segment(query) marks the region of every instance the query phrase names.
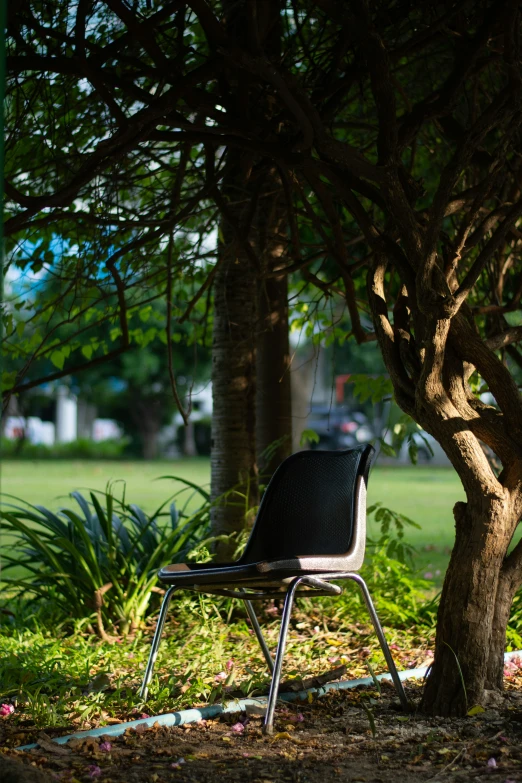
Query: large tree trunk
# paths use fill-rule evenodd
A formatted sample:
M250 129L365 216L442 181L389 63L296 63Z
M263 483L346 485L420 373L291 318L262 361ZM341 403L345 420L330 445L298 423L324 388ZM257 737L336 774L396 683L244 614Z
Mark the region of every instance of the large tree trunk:
M215 280L212 363L212 390L213 400L211 458L211 494L214 505L212 512L212 533L217 536L239 533L245 528L245 513L258 502L255 430L256 348L258 274L253 258L227 221L223 220L217 272ZM231 171L226 194L230 207L231 218L248 233L244 214L245 192L248 188L240 156L233 152L228 158L236 157ZM219 560L229 559L233 554L236 545L233 540L217 542L216 550ZM241 206L232 207L235 202Z
M439 608L434 660L423 696L422 709L433 714L463 714L473 705L484 703L489 696L488 691L501 689L506 630L512 598L522 579L522 547L518 545L508 557L507 552L522 511L520 488L522 484L522 413L519 391L502 362L478 340L466 317L458 313L451 319L431 314L428 305L421 311L414 298L409 299L411 310L396 304L393 328L388 320L384 286L386 262L383 258L376 260L368 282L375 328L394 386L396 399L400 407L439 441L461 479L468 502L455 504L456 540L445 579ZM475 367L495 395L500 410L485 404L472 393L467 381ZM484 453L484 443L501 459L503 470L498 476ZM408 339L410 312L415 324L415 339Z
M286 277L266 279L262 285L260 293L259 314L261 329L257 345L257 425L256 429L257 441L258 463L261 476L269 477L277 467L292 452L292 415L290 373L290 353L288 323L288 285Z
M264 185L264 197L260 200L258 226L258 239L264 279L259 288L259 334L257 344L257 376L256 421L257 459L260 475L266 480L277 467L292 452L292 411L291 394L288 295L288 280L286 274L276 274L288 264L286 231L288 222L288 213L283 188L277 171L271 170Z
M478 494L469 503L457 503L454 510L457 535L443 589L438 615L435 662L428 678L423 698L423 708L434 714L461 714L476 704L484 704L485 690L501 689L503 666L498 664L504 653L506 628L512 599L499 577L513 526L504 497L493 498Z
M212 511L212 531L214 535L238 534L249 525L249 511L259 502L258 473L256 459L256 353L259 328L258 306L260 302L259 285L262 273L260 257L265 248L260 246L259 233L264 216L257 210L269 179L266 167L247 154L230 148L227 153L227 173L224 180L223 195L227 209L223 215L218 267L214 282L214 303L212 381L213 403L211 461L211 495L215 504ZM236 39L238 46L254 51L261 49L270 56L278 54L280 34L280 0L264 0L250 5L243 0L222 0L227 31L231 39ZM271 108L250 91L249 82L231 71L229 79L230 92L238 115L256 113L264 123L267 119ZM232 540L217 542L216 550L219 560L229 559L233 554L236 543ZM276 305L281 312L282 300L279 295ZM271 240L268 253L275 252ZM261 361L261 368L264 374L265 362Z

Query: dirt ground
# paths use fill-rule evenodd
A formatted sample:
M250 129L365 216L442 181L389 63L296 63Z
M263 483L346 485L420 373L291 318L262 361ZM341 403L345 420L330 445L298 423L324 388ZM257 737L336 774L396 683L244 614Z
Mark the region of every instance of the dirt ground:
M522 783L522 692L517 689L507 690L500 705L461 719L430 718L417 712L407 715L401 712L390 685L383 683L381 694L368 688L330 693L317 701L292 703L278 708L275 735L269 738L261 733L261 717L237 713L182 727L155 727L141 731L129 730L121 737L73 740L63 747L51 742L49 737L66 733L63 729L40 733L29 728L22 731L2 721L0 772L2 783L45 783L58 780L69 783L98 780L102 783L206 783L212 781L255 783L324 783L331 780L341 783L386 783L390 780L455 783L487 780L493 783ZM14 746L39 740L41 748L27 752L15 751ZM418 702L421 686L409 684L407 691L413 703Z

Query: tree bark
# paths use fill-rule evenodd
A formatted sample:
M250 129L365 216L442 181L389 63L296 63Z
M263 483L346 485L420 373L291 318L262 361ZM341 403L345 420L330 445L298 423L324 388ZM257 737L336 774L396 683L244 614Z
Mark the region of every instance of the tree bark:
M290 372L290 353L288 323L288 282L286 276L266 279L260 287L259 316L261 328L257 345L257 396L256 403L257 425L256 429L258 461L260 475L268 478L278 466L292 452L292 414Z
M158 438L161 425L161 412L162 404L159 400L145 399L139 399L135 396L135 400L131 403L132 408L131 414L140 437L143 458L147 460L158 458Z
M258 502L255 432L255 420L257 293L258 278L251 260L230 235L230 229L223 225L225 241L220 251L219 267L215 280L212 365L212 388L213 402L211 456L211 495L214 506L212 510L212 533L217 536L238 533L245 528L245 512ZM235 548L234 541L218 542L216 549L219 560L225 560L231 557Z
M517 568L522 548L520 541L511 554L505 559L501 569L498 583L492 627L492 635L488 658L485 687L489 690L499 690L503 689L504 653L506 642L506 631L509 620L512 603L516 592L521 586L522 579L519 568Z
M423 708L433 714L463 714L474 705L484 703L484 690L502 687L502 664L499 677L495 666L504 653L505 636L512 596L507 596L499 576L509 541L506 531L512 527L504 499L478 496L469 503L457 503L454 510L457 535L443 589L438 615L435 662L429 674L423 697Z
M277 271L288 265L287 243L288 209L282 184L277 170L271 169L264 184L264 193L258 209L258 239L262 268L263 280L259 288L259 334L257 344L257 375L256 420L257 458L260 475L266 480L283 460L292 453L292 421L288 297L288 280L285 274L277 275Z
M266 167L248 154L230 148L227 152L227 167L222 194L227 207L222 219L218 266L214 281L214 302L212 380L213 403L211 457L212 532L217 536L239 534L249 523L249 510L259 503L256 437L256 358L259 327L260 281L262 274L261 256L265 249L259 240L265 206L259 211L269 178ZM280 0L264 0L250 5L243 0L222 0L227 32L241 46L255 52L261 49L269 56L278 55L280 35ZM270 108L252 92L248 81L231 72L229 78L230 95L239 116L257 114L263 122ZM233 539L217 542L215 549L219 560L231 559L236 545ZM271 239L266 246L269 252L276 253ZM284 309L280 295L276 307ZM261 370L265 369L265 362L261 359Z

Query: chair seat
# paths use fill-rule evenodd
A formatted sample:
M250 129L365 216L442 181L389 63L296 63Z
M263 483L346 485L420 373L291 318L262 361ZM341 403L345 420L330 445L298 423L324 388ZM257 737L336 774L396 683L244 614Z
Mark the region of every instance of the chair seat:
M159 571L158 576L163 583L173 585L198 585L247 581L254 579L258 580L262 577L257 569L257 564L248 564L226 563L214 566L208 563L183 563L179 564L172 564L165 566Z
M164 567L158 572L158 578L165 584L181 586L195 586L212 585L226 587L232 585L237 586L262 587L277 587L297 576L325 574L340 569L330 568L324 568L324 561L320 562L323 568L319 567L316 558L297 558L281 561L264 561L257 563L226 563L213 566L209 564L193 563L171 564Z

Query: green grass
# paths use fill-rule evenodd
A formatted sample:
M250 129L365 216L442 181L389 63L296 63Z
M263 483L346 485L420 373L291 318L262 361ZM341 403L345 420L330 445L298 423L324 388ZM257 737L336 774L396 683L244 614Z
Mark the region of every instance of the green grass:
M454 522L452 510L456 500L464 500L464 493L457 475L452 469L420 466L397 468L377 468L371 473L368 489L368 504L380 501L383 505L401 513L419 524L421 529L407 528L406 538L416 549L415 565L423 575L427 573L433 574L433 581L437 587L441 586L454 540ZM375 526L370 521L367 532L370 536L376 534Z
M269 682L268 673L242 607L234 603L202 596L197 600L182 594L173 603L146 706L139 700L138 689L150 648L151 635L141 631L114 644L109 644L85 633L79 623L73 631L52 623L52 617L32 616L27 602L13 623L4 617L0 626L0 701L15 700L16 708L12 721L32 721L38 727L71 726L84 728L105 723L109 717L125 721L139 716L144 710L151 715L235 697L260 694ZM345 663L352 678L370 675L365 655L374 670L385 671L385 663L361 600L354 606L355 589L341 600L321 599L299 603L294 610L295 625L288 640L283 679L316 674ZM424 628L420 634L414 630L387 628L389 641L394 644L395 659L402 668L417 665L425 659L427 647L432 646L433 630ZM266 641L274 650L279 632L279 618L260 609ZM220 672L229 672L229 680L222 682ZM227 697L226 685L234 690ZM348 601L352 611L346 613Z
M93 489L105 490L108 481L119 481L122 492L125 484L127 500L141 507L150 514L174 491L172 482L165 480L155 480L164 475L176 475L188 479L201 486L210 484L210 464L207 458L196 458L192 460L169 460L149 462L135 461L81 461L45 460L26 462L4 460L1 467L2 492L12 494L34 504L42 505L56 510L67 501L67 496L72 490Z
M108 481L120 481L121 492L125 486L127 500L138 505L150 513L174 491L174 484L168 480L156 480L163 475L178 475L208 488L210 479L210 461L205 458L196 458L153 462L129 461L102 462L45 460L32 462L4 461L2 465L2 491L18 496L29 502L56 509L66 502L68 493L75 489L92 488L104 490ZM421 530L407 530L407 540L417 548L416 567L423 573L432 573L435 585L440 586L453 542L454 532L452 510L453 504L464 496L457 476L451 469L413 466L397 468L375 468L371 475L368 497L369 504L379 501L384 505L409 517L421 525ZM375 526L369 524L369 535L376 534Z

